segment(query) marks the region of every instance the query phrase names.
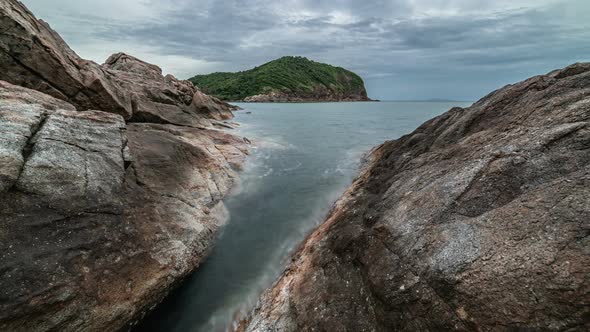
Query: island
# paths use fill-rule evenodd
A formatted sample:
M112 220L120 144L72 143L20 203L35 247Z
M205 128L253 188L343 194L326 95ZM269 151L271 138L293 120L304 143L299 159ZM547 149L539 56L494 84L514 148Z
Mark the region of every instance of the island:
M298 56L285 56L249 70L234 73L226 72L218 72L210 74L195 76L189 80L205 93L212 95L222 100L229 101L256 102L329 102L352 101L372 101L368 98L363 79L358 75L343 68L317 62Z

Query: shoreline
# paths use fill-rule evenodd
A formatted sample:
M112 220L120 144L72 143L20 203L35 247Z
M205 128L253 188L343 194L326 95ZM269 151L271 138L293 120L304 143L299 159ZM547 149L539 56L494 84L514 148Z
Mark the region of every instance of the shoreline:
M234 103L257 104L257 103L264 104L305 104L328 103L368 103L381 102L381 100L351 100L323 101L317 100L319 101L248 101L240 100L234 101L224 100L225 102L230 103Z

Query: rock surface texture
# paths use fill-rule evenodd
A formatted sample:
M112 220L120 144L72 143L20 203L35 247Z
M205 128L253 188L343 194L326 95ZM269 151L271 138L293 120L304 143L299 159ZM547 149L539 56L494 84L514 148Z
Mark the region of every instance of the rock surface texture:
M229 191L247 152L246 140L212 128L231 116L231 106L201 93L188 82L163 75L158 67L124 54L113 55L103 66L79 58L47 24L37 20L21 3L11 0L2 0L0 7L0 276L0 331L112 331L122 329L156 305L179 281L193 271L207 254L225 217L222 199Z
M229 105L220 101L197 90L191 82L178 80L171 75L163 76L160 68L123 53L119 53L111 56L101 67L111 75L111 80L117 83L119 87L129 95L132 102L132 122L148 122L165 123L197 127L208 125L210 119L224 120L233 117L231 112L233 108Z
M265 94L261 94L247 97L242 101L247 102L283 102L287 103L292 102L343 102L366 101L372 101L368 97L365 89L352 92L342 93L338 93L324 88L320 87L309 93L285 93L273 91L273 92Z
M201 94L189 81L180 81L170 75L164 77L160 68L124 54L116 54L110 57L103 66L79 57L47 23L36 19L30 11L21 3L15 0L2 0L0 4L0 63L1 79L10 83L40 91L71 103L79 110L94 109L121 115L127 120L134 118L138 121L168 123L197 126L202 125L202 116L217 119L226 119L231 117L231 106L212 97Z
M334 207L327 220L307 238L292 258L292 262L272 288L265 293L250 317L241 322L240 331L429 331L454 330L492 331L521 330L556 330L581 331L590 329L590 241L588 236L590 227L590 63L580 63L497 90L468 108L455 108L425 123L414 132L397 140L387 142L374 150L365 169Z

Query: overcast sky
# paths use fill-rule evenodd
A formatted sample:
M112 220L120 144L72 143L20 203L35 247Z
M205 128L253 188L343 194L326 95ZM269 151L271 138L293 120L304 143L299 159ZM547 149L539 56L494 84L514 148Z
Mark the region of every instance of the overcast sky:
M48 22L80 56L102 63L112 53L122 51L159 65L166 72L185 79L199 73L244 70L284 55L299 55L353 70L364 78L371 97L385 100L443 98L462 100L474 100L501 86L578 61L590 61L590 0L289 0L273 1L247 0L22 0L36 16Z

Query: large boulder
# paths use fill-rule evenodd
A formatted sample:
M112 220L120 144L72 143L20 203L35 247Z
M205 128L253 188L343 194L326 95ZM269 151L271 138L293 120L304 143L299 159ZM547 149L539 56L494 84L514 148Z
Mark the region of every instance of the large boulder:
M233 115L229 105L203 94L189 82L162 75L160 68L124 54L115 54L102 66L79 58L46 23L39 21L17 0L2 0L0 7L0 183L0 331L108 331L122 329L154 307L171 289L196 268L212 247L218 229L225 219L222 199L229 192L247 152L247 140L210 128Z
M133 113L130 122L140 122L165 123L197 127L205 126L210 124L208 119L222 120L232 118L231 106L199 91L191 82L178 80L172 75L163 76L160 68L123 53L118 53L111 56L102 66L111 75L113 80L127 93L131 96L133 107Z
M590 239L590 63L580 63L497 90L468 108L455 108L425 123L412 133L397 140L387 142L374 150L366 168L335 206L326 221L308 237L295 254L291 263L274 286L264 294L252 315L243 321L240 329L250 331L424 331L459 330L488 331L523 330L589 330Z
M18 85L40 91L73 104L81 110L92 109L98 109L121 115L126 118L130 118L132 110L131 100L127 94L111 81L108 74L96 63L81 59L47 23L36 19L30 11L21 3L15 0L2 0L0 4L0 28L3 32L0 36L0 79Z
M37 19L23 4L16 0L2 0L0 7L0 80L36 90L73 104L80 111L92 109L118 114L130 121L167 123L197 127L209 124L206 119L210 118L219 120L232 118L231 106L199 92L190 82L178 80L171 75L163 76L160 68L122 53L112 55L103 66L79 57L47 23Z
M247 144L241 139L220 131L162 124L126 124L120 115L96 111L77 112L71 105L38 92L0 82L0 129L0 240L0 331L90 331L117 330L139 317L160 301L171 288L197 267L212 246L218 228L224 221L223 197L228 193L247 152Z

